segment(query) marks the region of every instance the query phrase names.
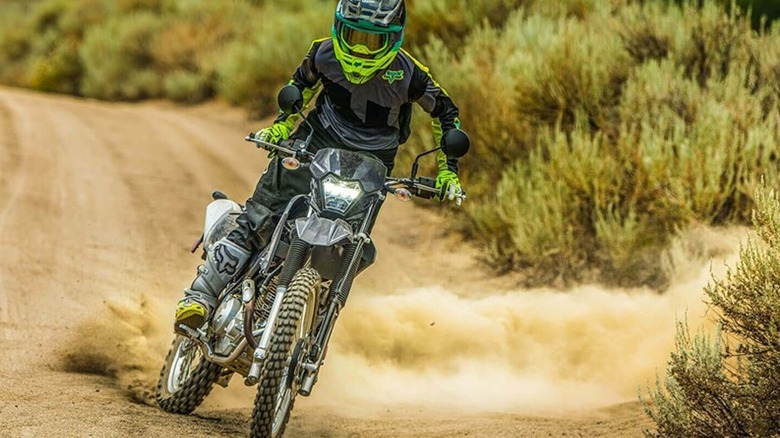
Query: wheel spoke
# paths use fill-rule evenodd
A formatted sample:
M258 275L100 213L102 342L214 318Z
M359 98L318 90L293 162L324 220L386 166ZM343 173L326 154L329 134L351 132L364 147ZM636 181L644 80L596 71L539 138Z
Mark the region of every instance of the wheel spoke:
M190 377L200 361L200 351L196 348L192 348L189 340L181 340L178 345L176 351L175 356L171 365L166 388L169 394L177 392L186 382Z
M201 350L194 342L178 335L174 340L162 369L156 390L157 401L161 408L167 412L182 414L189 414L200 405L224 370L220 365L209 362L204 358Z

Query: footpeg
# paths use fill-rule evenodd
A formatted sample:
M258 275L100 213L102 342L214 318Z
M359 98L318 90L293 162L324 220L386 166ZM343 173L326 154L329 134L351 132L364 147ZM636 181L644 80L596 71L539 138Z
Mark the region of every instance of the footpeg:
M174 331L175 333L196 340L200 340L200 332L184 324L175 324Z

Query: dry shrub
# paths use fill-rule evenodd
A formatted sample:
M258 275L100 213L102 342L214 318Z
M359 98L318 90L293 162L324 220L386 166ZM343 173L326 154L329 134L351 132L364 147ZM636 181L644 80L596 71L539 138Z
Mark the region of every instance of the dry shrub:
M292 74L300 63L310 46L312 40L329 36L332 20L333 4L320 2L297 13L277 11L273 20L254 20L250 35L246 39L236 40L225 49L224 55L216 69L218 78L217 88L220 95L235 104L247 105L262 114L268 114L276 111L276 96L280 87L290 80Z
M76 38L80 42L83 38L85 32L104 23L111 14L112 3L105 0L81 0L75 2L71 1L68 8L64 11L59 23L59 28L65 37Z
M409 11L409 25L406 34L406 38L409 43L420 46L428 42L433 38L447 41L452 44L457 44L468 38L473 29L485 23L494 26L501 26L512 12L523 6L533 3L536 0L482 0L478 1L460 0L407 0Z
M238 2L189 1L176 3L176 7L169 11L170 19L168 23L155 38L151 48L154 59L162 70L180 69L184 68L193 71L203 67L230 42L243 33L248 25L247 20L252 14L253 10L245 4Z
M561 284L595 280L627 286L643 284L663 288L669 278L661 262L667 244L678 230L693 222L718 224L747 221L755 188L761 174L777 184L778 116L778 37L773 31L758 35L737 11L727 12L711 1L702 6L593 0L585 2L565 2L559 9L547 2L514 13L501 28L480 26L457 51L434 39L425 51L440 79L463 108L464 126L476 144L462 171L471 198L465 217L469 233L485 245L489 260L495 267L526 271L529 285L553 282Z
M692 337L685 321L678 324L676 350L671 356L664 379L657 377L656 386L642 396L646 411L656 425L656 430L645 432L647 437L734 437L738 436L767 437L780 435L780 393L777 388L780 381L780 267L780 204L776 191L760 187L756 193L756 209L752 216L759 239L752 239L742 246L738 266L729 271L725 279L713 281L706 289L710 309L720 329L714 338L701 332Z
M169 98L177 102L186 103L195 103L203 101L209 97L213 93L208 80L204 75L184 70L178 70L165 75L164 84L165 95Z
M160 97L162 93L162 77L154 68L150 48L154 35L164 26L159 17L150 13L134 13L129 16L110 20L102 26L90 29L87 33L79 51L85 70L85 74L81 83L81 91L84 95L113 100L133 100L152 97Z
M78 94L79 85L83 70L78 53L78 43L72 38L55 47L49 56L42 58L38 58L29 72L28 82L30 86L36 90L69 94Z
M517 96L517 111L529 119L546 126L558 123L566 130L571 130L576 117L580 115L587 118L590 125L603 131L614 129L616 122L614 112L630 67L628 56L619 38L613 33L604 30L604 22L595 17L586 21L568 19L553 24L553 28L543 44L523 48L530 55L516 80Z
M113 100L129 100L167 96L177 101L195 102L213 95L218 87L229 101L270 110L276 90L290 75L301 59L311 39L329 35L334 6L328 2L290 1L280 5L254 1L215 2L204 0L44 0L10 8L0 24L0 80L16 85L23 85L46 91L55 91ZM74 63L70 56L75 45L78 56ZM266 19L272 9L274 20ZM269 59L275 68L268 69Z
M116 0L113 2L117 12L124 14L139 11L160 12L163 6L164 0Z

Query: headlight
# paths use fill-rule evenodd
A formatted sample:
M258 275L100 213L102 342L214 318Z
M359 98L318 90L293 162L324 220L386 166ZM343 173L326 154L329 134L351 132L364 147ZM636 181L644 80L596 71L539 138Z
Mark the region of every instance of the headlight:
M348 210L355 201L359 199L362 194L362 189L359 183L355 181L347 181L341 180L331 174L322 181L326 211L331 210L344 214Z

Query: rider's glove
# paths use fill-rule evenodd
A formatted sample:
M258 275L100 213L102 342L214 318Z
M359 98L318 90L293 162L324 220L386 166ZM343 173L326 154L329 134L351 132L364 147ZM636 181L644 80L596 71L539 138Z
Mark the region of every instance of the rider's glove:
M457 195L462 195L462 188L457 174L448 169L446 170L440 170L436 179L436 188L438 192L435 199L441 202L445 200L454 200Z
M262 129L256 132L254 136L255 138L268 143L277 144L288 139L291 131L290 127L285 122L278 122L270 127Z
M456 164L450 162L447 156L440 150L436 156L438 167L438 174L435 181L436 185L435 187L438 192L434 199L440 202L447 200L453 201L457 196L462 194L462 188L458 176L456 172L457 168Z

